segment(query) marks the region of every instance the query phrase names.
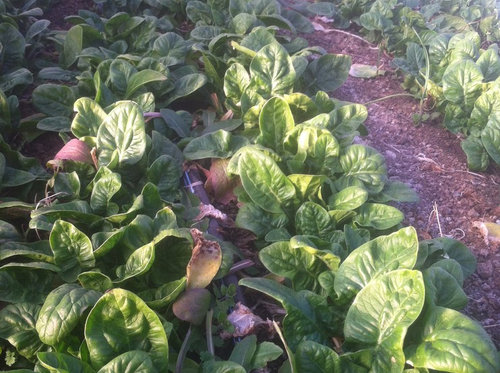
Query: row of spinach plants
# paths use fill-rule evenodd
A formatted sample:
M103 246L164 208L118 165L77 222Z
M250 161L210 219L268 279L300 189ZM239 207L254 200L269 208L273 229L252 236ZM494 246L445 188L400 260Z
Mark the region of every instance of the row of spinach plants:
M351 22L358 24L369 40L377 43L397 56L392 62L407 75L404 86L423 100L425 95L431 99L433 105L430 109L443 114L443 124L448 130L465 138L461 145L467 157L469 169L485 171L492 160L496 163L500 164L500 120L497 113L500 107L495 99L500 75L500 59L496 42L500 41L499 23L495 1L380 1L335 1L336 9L335 18L338 26L347 25Z
M453 240L440 239L418 244L413 228L401 228L402 213L385 202L414 200L415 196L404 184L388 181L383 157L370 147L352 144L368 114L363 106L331 100L321 89L333 90L344 82L350 63L347 57L330 55L306 47L301 40L277 36L274 27L259 25L240 36L222 35L218 42L184 39L168 31L157 35L158 16L120 14L106 18L84 11L72 19L76 24L59 43L61 63L40 73L78 78L78 86L42 85L34 93L33 102L46 116L38 127L71 131L72 138L51 164L55 171L46 185L50 193L35 206L13 197L2 205L1 300L10 304L1 310L0 336L19 351L19 372L44 371L166 371L243 372L261 368L283 353L277 345L247 337L236 346L226 361L214 355L212 326L222 327L227 320L213 319L211 310L221 306L207 287L219 294L213 279L227 274L237 250L228 243L198 232L206 230L206 220L196 221L200 201L180 186L184 160L210 159L241 185L234 190L242 204L235 223L256 233L262 262L274 274L285 278L284 285L267 279L245 279L240 282L280 300L287 313L282 329L288 358L282 371L402 371L405 366L446 371L496 371L499 365L497 352L481 326L457 312L466 302L461 286L464 277L472 272L476 261L466 247ZM214 103L214 109L200 111L201 120L195 127L190 112L166 107L187 96L198 105ZM445 340L465 354L451 358L449 347L441 347ZM236 0L220 9L246 9ZM339 357L331 341L344 341ZM175 15L190 14L186 4ZM42 177L25 184L46 184ZM29 212L29 229L22 225ZM17 154L19 163L31 163ZM145 39L138 43L133 31ZM4 190L17 194L9 184ZM316 52L318 59L306 58Z

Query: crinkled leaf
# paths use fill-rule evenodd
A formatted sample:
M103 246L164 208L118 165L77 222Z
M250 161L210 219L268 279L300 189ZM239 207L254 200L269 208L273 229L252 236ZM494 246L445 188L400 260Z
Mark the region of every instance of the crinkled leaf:
M385 204L369 203L365 203L359 210L357 215L354 219L355 222L361 226L373 228L379 230L383 230L391 228L402 222L404 218L404 214L396 208Z
M133 350L124 353L116 357L100 369L99 369L98 373L114 373L118 372L125 373L154 373L158 372L153 363L149 354L143 351L139 350Z
M456 104L464 106L466 110L472 109L475 101L482 92L483 75L479 67L472 60L460 60L449 65L444 74L442 79L443 85L443 93L446 99Z
M106 117L106 114L99 104L87 97L83 97L74 102L74 111L77 113L74 118L71 125L71 130L75 136L79 138L87 136L96 136L100 125L102 124Z
M50 116L59 116L70 117L73 111L73 107L75 99L73 92L70 87L64 85L48 84L43 84L36 87L32 94L34 106L41 112Z
M257 140L257 142L280 153L282 152L284 139L288 131L292 130L295 124L293 116L289 106L284 99L277 97L273 97L264 105L259 116L259 123L260 135Z

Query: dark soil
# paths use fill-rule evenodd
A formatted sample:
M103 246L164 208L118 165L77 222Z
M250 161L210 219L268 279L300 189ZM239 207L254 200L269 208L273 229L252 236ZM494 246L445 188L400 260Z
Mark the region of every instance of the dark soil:
M500 218L500 168L491 166L485 173L472 173L467 170L465 155L460 146L460 139L440 126L440 120L431 123L415 124L411 116L419 111L419 102L411 97L396 97L368 105L369 115L366 124L370 134L359 141L375 148L385 156L390 179L407 183L416 190L420 198L418 203L397 205L406 215L406 223L415 227L421 239L426 239L444 236L459 239L473 251L478 260L477 271L465 282L465 290L469 298L469 303L465 310L466 314L479 321L492 337L497 347L500 347L500 250L491 243L487 244L479 230L473 226L475 222L497 222ZM334 98L360 103L365 103L389 95L406 93L401 87L402 79L391 67L389 56L381 56L381 68L387 71L384 76L368 79L349 77L346 83L333 94ZM328 29L328 25L322 24L327 30L305 35L311 45L321 46L329 52L350 55L353 63L376 65L378 50L352 35Z
M60 0L44 13L44 18L51 21L50 28L53 30L65 30L69 29L72 25L66 22L65 18L71 15L78 15L78 11L82 9L85 10L94 10L95 3L91 0L73 0L69 1L65 0Z

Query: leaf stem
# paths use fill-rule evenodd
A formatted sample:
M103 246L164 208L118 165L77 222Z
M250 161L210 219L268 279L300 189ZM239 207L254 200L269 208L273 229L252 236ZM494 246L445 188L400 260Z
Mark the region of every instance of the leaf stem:
M207 312L206 317L206 334L207 346L209 353L213 356L215 356L214 343L213 344L212 329L212 325L213 309L211 309Z
M175 373L182 373L183 364L187 353L190 338L192 330L191 331L192 325L190 324L187 332L184 339L179 352L176 364Z
M376 99L368 101L363 103L363 105L368 105L381 101L388 99L399 97L416 97L412 94L406 93L398 93L400 94L395 94L381 97L381 98Z

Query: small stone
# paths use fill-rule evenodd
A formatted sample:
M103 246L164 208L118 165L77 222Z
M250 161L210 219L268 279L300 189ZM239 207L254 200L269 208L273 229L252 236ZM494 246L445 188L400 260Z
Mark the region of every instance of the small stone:
M397 157L396 153L394 153L394 152L390 150L386 150L384 154L385 154L386 158L391 159L396 159Z

